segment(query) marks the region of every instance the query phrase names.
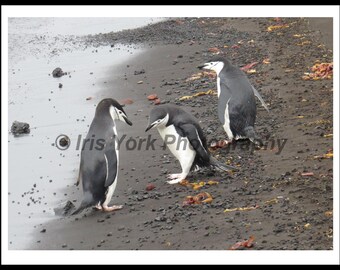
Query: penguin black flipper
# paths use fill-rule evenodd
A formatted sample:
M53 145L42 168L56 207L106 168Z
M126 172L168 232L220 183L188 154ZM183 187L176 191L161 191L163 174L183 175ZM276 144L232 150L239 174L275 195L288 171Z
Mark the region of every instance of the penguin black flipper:
M118 163L116 150L115 149L115 144L114 140L111 142L106 144L105 147L105 151L104 155L106 164L106 171L105 186L106 188L112 185L115 180L116 180Z
M269 109L263 99L259 92L252 86L254 94L259 100L260 101L262 105L267 111L269 114Z
M178 125L178 130L177 130L180 135L184 137L187 137L191 145L194 149L196 152L196 157L198 154L197 161L201 164L197 164L203 166L208 166L209 164L210 159L210 155L206 148L206 144L205 146L203 142L205 142L205 137L204 139L202 134L200 137L200 132L193 124L189 123L185 123Z

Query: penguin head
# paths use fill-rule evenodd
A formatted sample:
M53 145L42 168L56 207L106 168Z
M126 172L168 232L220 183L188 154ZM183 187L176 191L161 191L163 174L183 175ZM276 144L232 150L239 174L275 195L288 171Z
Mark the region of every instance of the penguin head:
M112 119L115 120L119 120L126 123L131 126L133 124L132 123L128 118L122 106L114 99L110 98L106 98L101 101L100 102L97 107L96 111L96 115L102 115L108 113L109 113Z
M222 69L226 66L230 64L230 63L226 58L219 56L215 56L205 63L197 67L200 69L205 69L215 71L218 75Z
M164 127L166 126L169 120L169 115L167 111L161 106L160 106L153 108L150 113L149 122L149 123L145 131L146 132L151 129L157 127L159 128Z

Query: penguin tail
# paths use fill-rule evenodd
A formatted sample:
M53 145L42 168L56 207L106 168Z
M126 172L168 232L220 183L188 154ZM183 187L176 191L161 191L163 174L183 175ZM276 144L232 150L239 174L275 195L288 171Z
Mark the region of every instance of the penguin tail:
M223 171L239 171L239 169L235 167L230 165L224 164L220 162L215 158L211 156L210 159L210 164L215 168L219 169Z
M262 147L263 145L262 141L260 139L256 134L253 126L246 126L248 127L244 128L244 132L247 138L257 146Z
M86 200L84 199L78 208L79 209L76 209L72 214L71 212L71 216L81 213L83 210L93 205L94 205L94 201L92 200Z

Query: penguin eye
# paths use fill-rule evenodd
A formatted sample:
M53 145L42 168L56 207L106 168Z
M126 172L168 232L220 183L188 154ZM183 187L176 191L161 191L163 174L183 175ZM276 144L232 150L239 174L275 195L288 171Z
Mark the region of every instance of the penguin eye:
M119 111L119 114L122 114L122 111Z

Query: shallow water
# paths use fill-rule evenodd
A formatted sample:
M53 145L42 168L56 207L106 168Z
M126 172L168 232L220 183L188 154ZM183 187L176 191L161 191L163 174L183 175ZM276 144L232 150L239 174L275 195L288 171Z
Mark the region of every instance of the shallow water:
M124 91L115 88L112 82L117 78L124 75L119 72L119 66L128 59L142 52L141 48L122 46L83 49L76 44L77 39L65 35L81 35L112 31L141 26L160 19L142 18L92 18L88 19L64 18L11 18L9 24L9 126L15 120L29 123L31 128L30 134L18 137L9 134L9 249L25 249L32 240L31 234L35 226L56 217L52 209L62 202L72 198L71 194L64 193L65 187L73 185L77 179L80 151L75 148L79 134L85 138L88 127L92 120L96 104L103 98L108 96L120 99L125 97ZM55 146L55 140L61 134L65 134L71 138L71 146L63 152ZM59 78L53 78L51 74L55 67L59 67L69 74ZM61 48L57 54L50 54L56 47ZM61 46L62 41L66 43L65 47Z

